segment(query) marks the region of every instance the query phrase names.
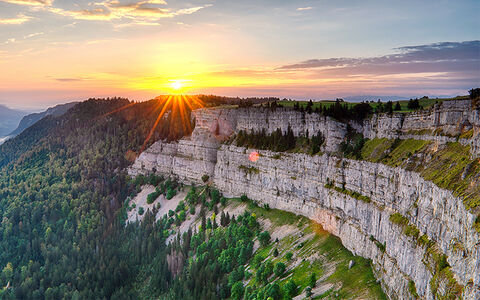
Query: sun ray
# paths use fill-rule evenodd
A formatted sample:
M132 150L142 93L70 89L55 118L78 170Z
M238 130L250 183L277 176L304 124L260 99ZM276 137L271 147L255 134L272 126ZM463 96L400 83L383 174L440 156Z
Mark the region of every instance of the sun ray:
M130 103L119 108L115 109L112 111L106 113L102 115L97 117L96 119L99 119L115 113L119 112L128 108L136 104L137 103L133 102L131 103Z
M169 103L171 100L171 96L168 96L161 111L158 116L147 137L141 148L140 153L144 151L145 150L147 145L160 121L163 116L164 115Z

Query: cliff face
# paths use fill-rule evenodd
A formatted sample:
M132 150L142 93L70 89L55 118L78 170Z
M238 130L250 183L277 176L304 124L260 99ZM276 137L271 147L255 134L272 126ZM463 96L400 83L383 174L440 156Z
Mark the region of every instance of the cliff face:
M413 298L412 285L421 298L433 299L434 294L442 295L449 291L448 277L436 275L432 253L445 254L455 281L464 287L463 297L469 299L480 299L480 235L472 228L475 218L452 193L424 180L419 174L381 164L339 158L332 155L346 135L346 125L318 115L278 109L274 111L267 109L205 109L196 111L196 127L191 136L176 143L158 142L141 154L130 170L132 175L153 170L168 174L173 174L188 182L200 182L202 175L208 174L218 188L228 196L238 196L245 194L250 198L277 208L306 216L322 224L325 229L340 237L344 245L354 253L372 259L374 269L386 292L392 298ZM479 125L478 112L470 110L467 101L451 101L428 111L407 115L375 116L361 124L350 124L366 137L408 138L412 135L417 139L429 139L441 143L456 139L455 135L471 131L472 136L460 138L460 142L471 145L472 155L478 155L478 135ZM321 131L326 138L322 156L261 151L259 161L253 162L247 159L251 150L220 143L240 128L247 131L264 129L269 133L279 128L285 131L290 125L296 135L312 134ZM410 230L419 231L415 237L405 232L406 224L400 225L392 221L392 214L402 215ZM428 246L419 242L421 235L428 241Z
M480 156L480 111L471 109L471 102L468 100L459 100L457 101L446 101L435 105L430 109L407 114L396 113L391 116L385 114L379 115L375 115L371 118L364 121L363 124L350 124L358 131L363 133L364 137L371 139L376 137L393 139L397 138L404 139L412 138L422 140L430 140L442 143L459 141L460 143L471 146L471 153L475 156ZM471 130L471 135L467 138L461 135Z
M337 158L326 154L321 156L311 156L303 154L284 154L278 159L273 158L275 153L260 150L261 157L256 163L249 162L247 149L232 146L222 146L218 153L218 159L215 171L215 185L231 197L245 194L250 198L280 209L307 216L323 225L325 229L340 237L345 246L356 254L372 259L375 268L388 294L403 299L411 296L408 286L410 279L414 281L419 295L432 299L430 283L433 273L426 262L426 249L418 245L414 239L403 234L399 227L390 221L389 216L396 212L408 217L410 223L416 226L420 232L436 242L442 253L446 254L459 283L464 286L471 278L477 286L480 281L480 243L479 236L472 227L475 217L466 211L461 201L451 194L422 179L418 174L380 164ZM333 188L324 187L327 183L334 181L338 188L369 197L371 202L359 200ZM376 243L385 244L385 253ZM463 245L463 249L455 248L456 244ZM249 167L256 168L255 171L246 171Z

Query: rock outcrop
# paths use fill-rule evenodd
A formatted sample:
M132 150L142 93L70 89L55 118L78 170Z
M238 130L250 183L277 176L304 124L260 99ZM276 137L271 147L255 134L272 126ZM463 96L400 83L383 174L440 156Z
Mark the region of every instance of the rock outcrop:
M421 298L430 299L447 293L453 281L457 286L463 286L463 298L480 299L480 235L472 228L475 218L453 194L424 179L417 173L376 163L338 158L334 154L347 132L347 126L327 117L281 109L201 109L195 113L196 126L191 136L174 143L158 142L141 154L129 171L133 175L153 170L174 175L187 182L201 182L201 177L206 174L217 187L228 196L238 196L245 194L250 198L270 206L306 216L320 223L325 229L341 238L343 244L354 253L371 259L376 275L391 298L414 298L415 290ZM462 143L471 145L472 155L478 155L480 122L478 112L470 110L469 101L452 101L437 105L430 110L406 115L399 114L374 116L363 123L350 125L366 137L410 138L434 140L440 143L456 140L459 135L471 132L471 136L458 137ZM285 132L289 125L297 136L321 131L326 138L322 151L326 154L313 156L305 154L259 151L259 160L249 161L250 150L222 143L238 130L265 130L270 133L280 127ZM440 255L445 255L453 277L438 274L431 255L434 250ZM406 234L405 229L391 220L395 213L408 223L409 230L417 231L416 235ZM419 236L428 242L428 246L419 242Z
M480 156L480 110L472 110L470 100L457 100L455 101L445 101L435 105L429 109L407 114L397 113L390 115L386 114L376 115L366 120L361 124L350 123L354 128L363 134L365 138L370 138L408 139L429 140L441 143L452 142L458 141L463 144L471 146L471 154L477 157ZM460 137L462 134L471 131L471 135L467 138Z

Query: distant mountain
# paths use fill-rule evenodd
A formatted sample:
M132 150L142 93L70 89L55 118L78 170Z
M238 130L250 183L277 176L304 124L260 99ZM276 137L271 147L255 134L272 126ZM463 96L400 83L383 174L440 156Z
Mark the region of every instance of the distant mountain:
M5 106L0 104L0 137L3 137L7 135L18 126L20 121L22 117L26 115L27 113L23 111L11 109Z
M390 96L370 95L359 95L357 96L352 96L344 97L342 98L346 101L355 102L368 101L372 101L370 100L376 101L380 98L382 102L392 101L403 100L407 100L411 98L412 97L400 96Z
M75 106L79 102L70 102L72 103L61 104L47 109L46 111L38 113L34 113L24 116L21 120L17 128L11 132L10 132L9 136L15 136L19 134L40 120L47 116L60 116L67 112L71 107Z

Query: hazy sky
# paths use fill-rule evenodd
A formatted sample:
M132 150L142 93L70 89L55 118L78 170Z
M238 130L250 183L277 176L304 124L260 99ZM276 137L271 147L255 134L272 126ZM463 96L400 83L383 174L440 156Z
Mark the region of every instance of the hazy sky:
M136 100L144 100L171 91L171 82L179 81L185 86L181 92L247 96L271 96L322 99L364 94L413 96L466 94L469 88L480 86L480 0L392 1L357 1L327 0L323 1L243 0L168 1L160 0L107 0L85 1L49 0L0 0L0 102L13 107L44 107L56 103L102 96L126 96Z

